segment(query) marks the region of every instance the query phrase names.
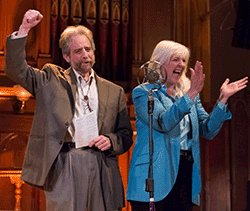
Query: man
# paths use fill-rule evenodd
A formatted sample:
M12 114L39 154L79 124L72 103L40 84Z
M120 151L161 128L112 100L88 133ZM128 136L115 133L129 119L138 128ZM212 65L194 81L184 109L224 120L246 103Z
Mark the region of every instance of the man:
M132 131L126 105L124 90L120 87L96 75L92 68L95 61L93 36L90 30L83 26L70 26L62 33L59 44L62 50L63 58L72 66L67 70L52 64L46 64L41 71L28 65L25 59L25 48L28 32L41 21L43 17L41 13L35 10L29 10L25 14L18 31L7 37L5 71L6 75L29 91L36 99L36 108L23 167L21 179L30 184L42 188L45 192L47 210L87 211L103 211L120 210L124 205L123 186L119 170L117 156L127 151L132 146ZM88 139L96 134L95 138Z

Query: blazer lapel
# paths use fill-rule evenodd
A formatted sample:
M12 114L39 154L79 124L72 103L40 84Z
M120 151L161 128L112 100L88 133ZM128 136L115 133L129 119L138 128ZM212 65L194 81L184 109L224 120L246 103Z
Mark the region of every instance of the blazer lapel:
M70 80L69 83L71 86L73 97L75 103L76 98L77 82L75 74L72 68L70 68L68 69L69 73L70 74L65 75L68 77L68 75Z
M75 105L76 95L77 83L75 75L72 69L73 68L68 68L68 69L64 71L62 75L60 75L60 78L61 82L66 89L68 93L68 94L71 104L72 113L74 114Z
M109 87L105 84L104 80L99 77L95 74L96 82L97 86L98 98L99 103L98 118L98 123L99 133L100 133L104 120L105 115L106 111L106 106L108 99L109 91Z

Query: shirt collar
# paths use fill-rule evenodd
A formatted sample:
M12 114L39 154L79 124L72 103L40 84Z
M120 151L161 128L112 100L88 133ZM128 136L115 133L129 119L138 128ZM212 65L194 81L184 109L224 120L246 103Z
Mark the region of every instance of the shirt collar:
M77 82L79 84L81 84L79 78L82 78L82 82L83 84L87 84L91 81L89 80L87 83L80 74L73 68L72 68L76 76ZM93 77L94 80L94 72L92 68L91 71L89 78Z

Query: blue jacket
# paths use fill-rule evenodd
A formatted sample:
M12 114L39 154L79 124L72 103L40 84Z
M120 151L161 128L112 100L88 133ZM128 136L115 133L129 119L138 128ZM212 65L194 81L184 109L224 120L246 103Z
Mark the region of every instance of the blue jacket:
M166 87L154 92L153 91L154 102L153 121L152 126L154 146L153 163L154 195L155 202L162 200L169 194L176 180L178 171L180 154L180 122L184 116L188 114L190 119L190 129L191 139L189 139L192 143L191 148L194 161L193 165L192 180L192 199L193 203L199 204L199 196L201 189L200 164L200 156L199 135L211 140L218 133L224 121L231 118L231 112L220 108L224 105L216 105L210 115L204 110L198 94L193 102L186 93L183 97L174 99L166 93ZM149 202L149 193L145 191L146 181L148 177L149 159L149 138L148 115L148 94L150 89L156 88L155 84L144 84L143 87L138 86L132 91L132 96L135 108L137 135L130 166L127 190L127 200Z

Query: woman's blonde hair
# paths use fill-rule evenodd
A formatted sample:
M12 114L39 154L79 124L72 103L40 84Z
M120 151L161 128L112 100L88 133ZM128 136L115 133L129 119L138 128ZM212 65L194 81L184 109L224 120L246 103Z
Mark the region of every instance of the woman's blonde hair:
M183 57L186 61L187 64L188 64L189 59L190 55L190 50L185 46L179 43L173 41L167 40L163 40L157 44L154 50L150 59L150 61L157 61L161 63L162 66L165 63L169 63L171 58L174 54ZM189 90L190 86L190 81L186 75L187 69L187 65L186 66L185 69L176 87L175 88L175 96L181 97L182 96Z

